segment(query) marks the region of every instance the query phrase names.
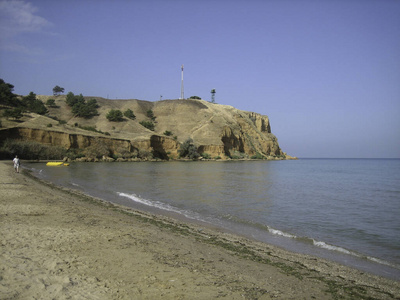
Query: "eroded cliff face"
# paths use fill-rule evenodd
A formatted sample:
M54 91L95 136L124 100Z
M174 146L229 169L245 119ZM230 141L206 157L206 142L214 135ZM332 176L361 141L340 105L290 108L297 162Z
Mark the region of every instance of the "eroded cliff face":
M283 153L280 148L276 138L271 132L271 129L268 117L254 113L249 113L238 110L232 115L233 119L232 121L226 120L220 131L219 137L221 142L219 145L200 145L200 151L223 157L250 157L254 156L268 158L282 157Z
M91 146L99 142L106 144L111 150L116 151L120 148L129 151L133 151L134 148L130 142L125 140L102 137L85 135L73 134L62 132L39 129L19 127L8 129L0 131L1 138L7 139L15 139L33 141L48 145L59 146L68 149L83 149Z
M76 118L70 112L62 96L56 99L57 108L49 109L53 119L35 115L31 116L21 123L14 127L10 127L0 130L0 139L15 139L35 141L44 144L58 146L68 149L83 149L100 146L107 148L110 154L123 157L130 153L147 152L160 159L178 158L180 146L187 138L192 138L199 153L211 158L218 157L222 159L235 158L248 158L255 156L259 158L278 159L284 158L284 154L280 148L277 139L271 132L269 117L252 112L242 111L226 105L213 104L202 100L169 100L153 102L134 100L109 100L98 98L98 102L100 106L99 115L89 120ZM133 120L127 119L122 122L109 122L106 118L107 112L111 109L119 109L123 111L129 108L133 110L137 118ZM151 109L155 117L155 130L151 131L143 127L139 122L149 120L145 113ZM77 129L77 123L96 128L98 132L90 132ZM64 126L53 120L55 116L59 120L64 120ZM166 136L165 132L170 132L172 136Z
M139 152L140 150L155 154L153 156L163 159L168 159L168 154L178 155L179 144L171 138L156 136L152 136L150 140L134 141L107 137L76 134L39 129L17 127L8 129L4 129L0 131L0 140L13 139L30 141L34 141L43 144L55 146L60 146L68 150L73 149L85 149L91 147L104 147L108 150L110 154L114 154L117 156L122 156L127 153Z
M179 143L171 138L169 138L162 136L152 135L150 139L150 146L149 150L152 151L154 156L163 159L167 159L171 156L172 157L178 157Z
M239 112L235 117L240 129L234 134L231 131L230 136L239 141L239 145L242 145L238 151L247 153L253 155L257 154L264 156L282 156L283 154L280 148L276 137L271 133L271 129L268 117L254 113L250 113L247 115ZM228 147L228 151L230 151L230 147Z

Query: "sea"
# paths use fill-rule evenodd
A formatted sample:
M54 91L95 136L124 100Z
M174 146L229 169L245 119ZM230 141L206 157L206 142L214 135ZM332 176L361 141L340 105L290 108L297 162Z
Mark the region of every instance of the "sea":
M284 161L199 161L84 163L72 163L67 167L49 167L42 163L28 163L23 165L41 179L128 207L156 214L160 214L243 236L253 240L270 244L292 251L324 258L367 272L400 281L400 159L300 159Z

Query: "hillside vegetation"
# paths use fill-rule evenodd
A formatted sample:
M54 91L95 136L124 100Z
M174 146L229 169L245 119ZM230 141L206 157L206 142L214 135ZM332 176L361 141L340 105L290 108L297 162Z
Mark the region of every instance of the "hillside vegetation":
M292 158L282 153L276 137L272 134L268 117L256 113L239 110L227 105L221 105L201 100L188 99L182 100L167 100L154 102L137 100L110 100L98 97L90 97L76 96L82 105L91 104L91 115L86 116L68 101L70 95L45 96L35 95L37 100L46 105L47 111L41 114L24 109L19 117L10 116L11 105L2 101L0 108L0 154L3 159L15 154L32 156L29 158L52 159L60 159L65 158L81 160L114 160L161 159L165 160L182 158L197 159L207 158L216 159L279 159Z

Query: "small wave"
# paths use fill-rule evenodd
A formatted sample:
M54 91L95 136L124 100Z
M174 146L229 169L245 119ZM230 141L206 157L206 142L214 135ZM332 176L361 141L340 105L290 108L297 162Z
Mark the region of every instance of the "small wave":
M70 183L74 186L80 187L80 185L72 182Z
M296 236L285 232L283 232L279 230L268 227L268 231L272 234L281 236L289 238L296 238Z
M258 225L267 229L269 233L274 235L292 239L308 243L312 243L314 246L325 249L325 250L334 251L344 254L349 255L363 259L366 259L376 263L393 267L400 269L400 266L392 264L386 261L376 258L362 255L357 253L335 245L328 244L322 241L317 241L311 238L305 237L300 237L271 227L258 224L251 224L254 225ZM210 221L207 221L198 214L194 212L186 210L183 210L162 202L145 199L135 194L129 194L120 192L116 192L119 196L127 198L137 203L148 206L182 215L190 219L210 223ZM243 222L243 220L238 219L231 215L225 215L224 218L231 221L234 220L235 222L242 221L239 223L253 223L251 222Z
M289 233L285 232L272 228L269 226L251 221L242 219L238 217L228 214L222 216L222 218L223 218L229 221L233 221L233 222L251 226L252 227L259 229L263 231L267 231L272 234L274 235L281 236L283 237L296 239L297 237L296 236Z
M328 244L324 242L318 241L313 240L313 244L318 247L320 247L328 250L335 251L349 255L357 257L364 259L366 259L379 264L384 265L395 268L400 269L400 266L395 264L390 263L384 260L378 258L367 256L362 255L352 251L350 251L341 247L336 246Z
M336 246L332 245L326 243L321 241L317 241L313 240L313 244L318 247L325 249L339 252L350 255L357 256L361 256L356 253L350 251L341 247Z
M172 206L168 204L162 203L158 201L153 201L145 199L135 194L129 194L118 192L117 193L120 197L125 197L137 203L139 203L148 206L167 211L177 213L191 219L200 221L205 222L207 222L196 213L189 211L185 210L181 210Z
M395 264L388 262L384 260L373 257L367 256L366 258L369 260L374 262L377 263L391 267L395 268L400 269L400 265L399 264Z

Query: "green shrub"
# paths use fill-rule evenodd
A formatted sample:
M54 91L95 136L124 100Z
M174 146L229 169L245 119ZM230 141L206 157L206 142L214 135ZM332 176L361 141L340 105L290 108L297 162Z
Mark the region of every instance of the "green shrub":
M170 131L166 130L163 134L167 136L172 136L173 133Z
M124 112L124 116L130 119L135 120L136 118L136 117L131 109L128 109Z
M123 115L121 111L120 110L116 110L112 109L107 113L106 117L109 121L118 122L124 121L123 120Z
M18 107L11 109L7 109L3 112L3 116L7 118L13 118L17 120L23 117L22 110L20 107Z
M211 159L211 155L207 153L203 153L201 154L203 158L207 159Z
M50 127L54 126L50 123L46 125L48 126L46 127Z
M190 138L189 137L181 146L179 152L180 157L185 158L183 157L187 157L191 159L196 159L200 157L200 155L197 151L197 147L194 144L192 139Z
M155 117L153 112L150 108L146 113L147 117L148 117L153 121L157 118Z
M264 156L258 152L254 155L250 157L252 158L250 159L264 159Z
M25 109L32 112L42 115L46 114L48 111L43 102L39 100L36 98L36 94L32 92L30 92L29 95L22 98L22 104L24 108Z
M66 101L67 105L71 107L72 108L72 112L75 116L80 117L86 118L87 119L99 114L98 113L97 108L99 107L96 99L91 99L88 101L86 101L81 93L79 96L75 96L72 92L67 93Z
M71 107L78 102L78 97L75 96L72 92L68 92L66 97L66 101L67 105Z
M46 101L46 105L49 107L56 107L55 103L55 99L49 99Z
M233 159L241 159L249 157L246 155L248 154L238 151L234 151L231 157Z
M77 125L78 128L85 130L94 132L103 134L107 135L107 133L105 132L100 131L102 130L97 130L95 126L81 126ZM108 135L110 135L109 133Z
M95 126L78 126L79 128L84 130L96 132L99 132L96 128Z
M3 142L0 148L1 157L5 158L12 157L18 155L21 159L36 160L59 160L64 158L67 154L67 150L60 146L44 145L37 142L31 141L11 140L7 140Z
M66 152L66 157L67 157L72 160L74 160L78 158L84 157L85 155L81 149L69 149L67 153Z
M153 154L151 152L144 150L139 150L138 154L137 155L138 158L145 159L151 159L153 158Z
M154 123L150 121L142 121L138 123L142 124L141 125L148 129L152 131L154 131L155 127Z

